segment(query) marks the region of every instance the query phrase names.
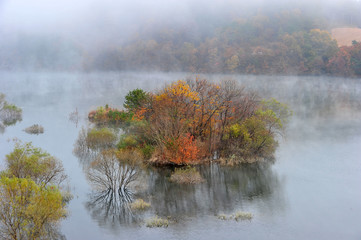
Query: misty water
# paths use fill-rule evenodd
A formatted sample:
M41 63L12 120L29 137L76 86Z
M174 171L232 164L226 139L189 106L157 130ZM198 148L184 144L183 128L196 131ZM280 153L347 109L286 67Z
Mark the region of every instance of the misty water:
M275 163L267 165L245 165L238 167L223 167L213 164L198 167L206 181L198 185L180 185L169 182L169 170L149 169L142 173L141 186L134 189L132 198L140 197L151 203L151 209L143 214L133 213L126 210L112 212L104 204L93 202L93 190L84 173L84 163L73 152L80 130L89 125L87 118L88 112L102 105L121 108L127 91L137 88L155 90L172 81L194 76L184 73L20 73L1 72L0 77L0 92L5 93L8 101L15 104L23 109L23 120L15 125L7 127L0 135L0 165L3 170L5 155L12 151L14 144L10 140L16 137L24 141L29 141L61 160L69 177L69 184L74 197L69 206L69 215L61 224L61 231L67 239L274 239L361 239L361 205L360 176L361 170L361 79L351 79L316 77L209 75L204 77L216 81L226 78L233 78L251 90L257 90L262 98L274 97L290 106L294 113L284 138L279 139L279 146L275 154ZM250 212L255 216L249 221L224 221L217 218L218 214L231 214L238 210ZM143 220L156 215L171 218L171 225L167 228L147 228ZM41 124L44 128L44 134L30 135L22 130L34 124ZM69 120L70 113L78 110L79 121Z

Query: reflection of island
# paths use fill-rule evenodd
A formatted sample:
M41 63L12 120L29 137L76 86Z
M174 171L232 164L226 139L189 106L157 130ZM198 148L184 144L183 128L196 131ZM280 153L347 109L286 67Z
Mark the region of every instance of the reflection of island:
M197 185L185 185L169 182L170 169L148 169L146 178L144 172L135 161L138 157L128 152L121 152L121 157L118 151L113 150L102 143L103 147L90 149L86 139L89 130L81 129L77 143L76 141L74 152L83 166L84 171L93 189L86 204L86 208L97 222L110 228L118 228L120 224L134 224L142 221L142 215L131 210L130 203L137 198L150 200L152 213L160 216L176 218L208 215L212 216L222 212L229 213L252 204L258 205L257 201L262 201L261 208L266 208L272 211L278 211L283 209L285 200L282 194L282 185L276 173L274 173L270 164L252 164L235 167L222 167L217 164L203 165L197 167L205 182Z
M166 217L171 216L172 218L193 217L205 215L215 215L222 212L230 213L246 205L258 200L262 201L261 209L265 206L271 210L279 211L284 207L281 184L277 176L269 166L254 165L244 166L236 168L221 167L215 164L210 166L201 166L200 171L206 182L198 185L181 185L170 182L168 176L170 171L164 169L158 173L151 171L148 180L149 187L144 191L133 194L130 190L125 196L116 195L112 197L107 193L103 194L98 192L91 194L86 206L93 218L103 225L107 225L112 228L118 228L120 224L139 223L142 219L140 215L130 209L129 204L135 197L148 198L150 195L152 212L157 215Z
M0 133L4 133L6 127L12 125L16 124L18 121L22 121L22 110L14 105L13 104L9 104L5 99L5 95L0 93Z
M78 139L76 141L74 145L73 153L78 159L80 163L83 167L84 168L88 167L91 162L96 158L96 156L99 152L99 150L89 148L86 141L88 130L84 128L82 128L79 133Z
M258 199L265 201L272 201L273 197L279 198L281 193L281 184L276 174L272 171L271 167L260 164L245 165L238 167L222 167L217 164L212 164L208 166L201 166L199 170L201 174L205 179L205 183L197 185L181 185L173 183L168 180L166 171L160 172L159 174L153 173L146 194L152 196L152 206L156 213L163 216L177 216L181 215L188 216L194 216L206 214L211 215L217 214L220 212L231 212L240 207L245 203Z

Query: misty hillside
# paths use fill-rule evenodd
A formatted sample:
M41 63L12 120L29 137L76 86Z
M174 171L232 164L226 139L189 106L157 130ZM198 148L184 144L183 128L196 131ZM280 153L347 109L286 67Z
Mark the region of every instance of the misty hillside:
M203 1L135 1L134 3L106 1L80 1L75 4L68 0L57 3L42 0L34 3L18 0L0 2L0 68L4 70L105 71L119 71L123 70L140 71L182 71L198 73L282 74L319 75L332 75L351 76L360 75L361 61L361 44L356 41L350 46L340 48L330 33L332 28L341 27L361 28L361 3L355 0L339 1L285 1L271 2L258 0L251 3L233 0L209 2Z

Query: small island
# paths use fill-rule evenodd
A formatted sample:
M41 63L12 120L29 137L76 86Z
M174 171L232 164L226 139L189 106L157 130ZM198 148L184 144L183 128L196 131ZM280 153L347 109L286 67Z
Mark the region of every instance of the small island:
M255 92L247 91L244 86L240 86L234 81L228 80L218 83L209 81L205 79L196 78L195 80L179 81L174 82L155 92L147 92L141 89L130 91L125 98L124 110L113 109L107 105L90 112L88 116L90 121L96 124L97 128L102 128L102 132L107 131L103 128L110 124L124 131L116 147L120 151L127 151L140 152L145 163L155 165L169 165L180 166L200 164L212 161L218 161L223 164L231 165L245 163L252 163L262 161L269 161L273 159L273 155L278 143L277 138L282 135L286 124L292 113L285 104L280 103L275 99L265 100L260 98ZM98 137L105 138L103 133ZM93 135L94 130L88 133Z

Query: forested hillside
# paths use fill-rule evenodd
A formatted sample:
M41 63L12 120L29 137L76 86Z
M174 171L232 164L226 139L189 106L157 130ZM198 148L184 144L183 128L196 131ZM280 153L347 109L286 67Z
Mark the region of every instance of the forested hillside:
M58 70L113 71L183 71L197 73L277 74L360 76L361 60L361 44L356 41L350 46L340 47L331 36L331 28L348 26L357 28L361 26L361 3L355 0L326 2L325 1L296 3L280 2L276 4L265 3L251 8L248 12L246 7L238 5L233 1L229 1L216 9L210 4L201 9L195 5L185 14L182 9L175 15L161 13L160 18L151 14L145 16L135 24L125 24L111 31L106 36L107 40L102 42L98 40L96 44L89 39L59 36L53 34L49 36L36 34L14 35L11 40L0 45L0 68L10 70L16 69L25 70L35 69ZM127 30L123 37L117 37Z

